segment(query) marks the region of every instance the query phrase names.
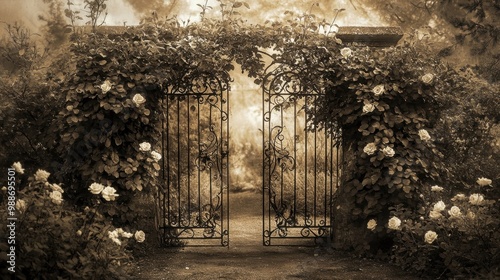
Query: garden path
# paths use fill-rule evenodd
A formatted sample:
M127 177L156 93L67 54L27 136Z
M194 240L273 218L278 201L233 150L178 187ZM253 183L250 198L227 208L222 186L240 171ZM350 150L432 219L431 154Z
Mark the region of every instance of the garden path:
M213 247L157 248L149 252L147 256L140 259L136 279L283 279L358 279L362 280L371 279L405 279L412 280L420 278L412 276L389 264L355 258L339 252L323 248L305 247L262 247L261 225L262 221L261 210L261 196L257 193L245 192L231 194L230 208L231 219L230 228L231 236L229 248Z

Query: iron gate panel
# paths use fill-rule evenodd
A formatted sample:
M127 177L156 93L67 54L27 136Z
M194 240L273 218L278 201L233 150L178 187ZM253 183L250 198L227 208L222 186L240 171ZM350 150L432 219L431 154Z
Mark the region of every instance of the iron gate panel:
M268 75L263 84L263 167L263 242L265 246L276 245L305 245L302 240L331 238L332 230L332 196L339 184L339 143L325 130L317 130L309 119L316 113L316 103L324 92L313 91L303 86L295 73L278 70Z
M167 246L178 245L196 246L229 245L229 195L228 188L229 184L228 155L229 124L228 113L228 84L212 76L200 74L186 82L176 85L170 85L165 91L165 95L162 101L164 116L162 135L163 166L162 171L162 186L157 195L157 201L160 211L160 217L159 226L162 244Z

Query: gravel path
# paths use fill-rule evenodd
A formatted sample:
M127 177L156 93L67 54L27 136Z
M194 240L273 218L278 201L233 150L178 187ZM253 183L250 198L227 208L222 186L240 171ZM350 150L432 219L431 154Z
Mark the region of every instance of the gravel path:
M145 257L140 259L136 278L141 279L361 279L418 279L389 264L349 257L340 252L325 248L305 247L262 247L261 226L261 195L253 193L231 194L231 204L230 244L229 248L213 247L158 248L153 250Z

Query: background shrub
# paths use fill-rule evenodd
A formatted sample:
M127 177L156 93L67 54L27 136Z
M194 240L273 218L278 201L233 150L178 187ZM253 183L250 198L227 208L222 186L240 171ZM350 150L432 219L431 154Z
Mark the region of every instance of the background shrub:
M0 43L0 58L1 62L0 71L0 127L2 131L0 138L0 167L6 169L13 161L22 160L27 169L32 169L39 166L43 166L52 169L53 162L57 157L54 147L54 141L58 132L54 128L56 117L63 105L65 96L60 93L59 82L65 79L67 73L71 71L69 57L60 50L49 51L40 43L33 40L29 31L20 24L6 25L7 34Z
M426 206L422 209L420 218L410 214L404 208L398 207L394 208L392 214L404 221L400 230L393 231L395 238L395 244L392 251L392 258L394 262L405 269L415 272L423 276L437 278L471 278L492 279L499 276L500 258L500 216L497 197L492 200L493 186L474 186L465 193L456 193L452 198L448 195L450 191L426 192ZM429 231L437 232L437 239L431 243L425 242L425 234ZM441 207L436 203L442 203Z
M109 232L116 230L111 223L100 211L101 205L100 198L95 198L96 207L86 207L84 211L77 211L63 200L58 199L53 193L65 191L58 185L47 181L48 174L38 170L36 174L28 178L17 173L17 182L22 190L17 193L17 202L16 253L17 257L16 268L16 276L20 279L126 279L131 273L131 253L128 249L128 238L119 237L122 244L118 244L110 238ZM2 227L2 262L7 255L5 227ZM0 212L2 219L7 220L6 206L3 202ZM4 268L3 275L7 274L6 268ZM131 246L136 242L131 241Z

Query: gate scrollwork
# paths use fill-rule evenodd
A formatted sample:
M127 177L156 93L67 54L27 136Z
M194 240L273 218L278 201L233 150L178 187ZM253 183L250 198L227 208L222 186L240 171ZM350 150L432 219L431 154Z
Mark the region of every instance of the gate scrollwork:
M159 227L161 231L161 240L164 245L217 245L227 246L229 242L228 177L228 140L229 134L228 101L228 81L223 81L207 73L197 73L174 81L166 82L163 101L164 117L162 138L163 160L163 183L162 190L157 193L157 204L160 208Z
M312 81L302 81L299 74L285 67L278 67L267 75L262 87L263 93L263 117L262 121L263 131L263 199L264 203L263 224L263 245L289 245L295 241L307 239L330 238L332 223L331 197L338 185L339 172L338 163L338 145L335 138L325 130L321 131L315 127L311 120L316 112L316 104L325 93L316 87L310 86Z

